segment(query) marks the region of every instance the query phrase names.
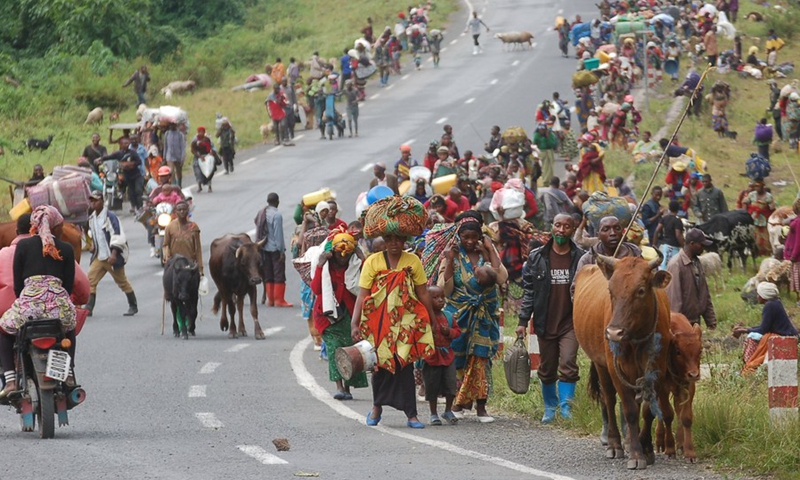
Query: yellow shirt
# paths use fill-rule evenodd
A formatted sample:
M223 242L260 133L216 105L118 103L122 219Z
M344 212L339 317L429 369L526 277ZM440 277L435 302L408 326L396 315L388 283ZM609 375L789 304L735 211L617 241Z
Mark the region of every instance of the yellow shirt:
M371 289L375 279L379 272L390 269L385 260L383 252L378 252L369 256L363 264L359 284L360 288ZM411 274L414 285L423 285L427 283L427 278L425 274L423 266L419 258L415 255L403 251L398 262L396 272L411 266Z

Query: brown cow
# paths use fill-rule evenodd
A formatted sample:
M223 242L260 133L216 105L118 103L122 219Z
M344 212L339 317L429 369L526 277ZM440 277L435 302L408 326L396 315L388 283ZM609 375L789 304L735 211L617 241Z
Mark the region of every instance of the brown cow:
M76 262L80 264L82 242L81 244L82 232L78 227L71 223L65 222L62 229L62 232L59 238L64 241L72 245ZM17 235L16 230L17 225L16 221L0 223L0 248L8 247Z
M695 392L695 383L700 379L700 368L702 348L702 330L698 324L692 325L683 314L671 312L670 328L672 335L669 351L667 374L663 381L666 387L673 397L675 413L680 418L680 423L677 427L676 444L682 447L685 460L690 463L694 463L696 459L691 429L693 420L693 413L692 404ZM675 455L675 445L667 444L667 438L664 423L659 421L656 428L656 451L663 451L670 457Z
M266 239L254 244L248 234L228 234L213 241L210 248L209 270L218 291L214 298L212 313L216 314L221 309L220 327L222 331L229 331L228 338L237 338L237 329L235 321L235 308L238 309L239 320L238 335L243 337L247 336L243 318L244 297L249 295L250 303L250 312L254 322L254 339L259 340L266 338L258 322L257 295L257 286L261 283L262 259L260 251ZM229 325L227 315L231 317Z
M583 267L575 278L574 325L577 340L591 361L593 370L590 388L595 398L601 396L609 421L608 444L606 454L607 458L621 458L624 454L615 412L616 392L620 394L627 430L627 443L631 444L627 469L644 469L655 461L652 437L653 413L648 409L644 411L644 429L639 429L640 404L642 400L655 400L659 394L659 382L655 381L665 373L670 335L669 326L669 304L664 288L669 282L670 276L667 272L655 270L661 262L661 257L649 262L636 256L619 259L597 254L597 265ZM673 412L668 403L662 410L664 423L671 427Z

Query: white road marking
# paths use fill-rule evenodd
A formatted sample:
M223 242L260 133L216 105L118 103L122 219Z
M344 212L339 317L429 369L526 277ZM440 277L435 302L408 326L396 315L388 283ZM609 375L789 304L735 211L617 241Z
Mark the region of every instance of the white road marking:
M188 393L188 398L198 398L207 396L206 391L207 385L192 385Z
M537 46L537 42L533 42L531 45L531 47L532 49L536 47Z
M259 446L253 445L239 445L237 447L240 451L266 465L271 465L288 464L288 462L275 455L269 453Z
M283 326L277 326L275 327L271 327L264 329L263 330L264 335L268 337L285 329L285 327Z
M450 443L414 435L400 430L379 425L368 429L375 430L384 435L390 435L439 449L469 458L481 460L502 467L529 475L547 478L554 480L575 480L570 477L539 470L501 458L488 455L480 452L468 450ZM312 342L312 338L308 337L296 344L290 354L290 363L299 385L307 389L313 397L325 404L339 414L363 424L364 420L364 414L355 411L346 406L341 402L333 400L329 392L320 386L303 363L303 353Z
M381 94L377 93L369 97L370 100L373 100L379 97L380 95Z
M199 372L201 374L211 374L215 372L215 370L222 364L219 362L208 362L203 366Z
M473 98L471 98L465 101L465 104L470 104L474 102L475 100L474 96Z
M268 150L268 153L272 153L282 148L284 146L280 145L278 145Z
M250 346L250 344L248 343L241 343L236 345L235 345L225 350L226 353L233 353L238 352Z
M549 32L554 30L554 27L549 27L545 30Z
M305 135L303 134L298 134L300 135L296 135L293 140L299 140L303 138L304 138Z
M409 78L410 76L410 74L406 74L401 77L402 80L405 80Z
M563 9L559 9L557 12L558 16L559 15L563 14Z
M519 60L515 60L512 64L512 66L516 66L520 64L520 61Z
M462 35L462 37L466 35L465 31L464 33L463 31L460 35L461 37Z
M486 12L486 7L483 7L481 11L482 14Z
M395 85L396 84L392 84L388 86L387 85L386 90L391 90Z
M164 271L163 269L153 274L158 277L163 277L164 273Z
M490 83L490 85L494 85L498 83L499 79L493 79Z
M374 165L373 163L369 163L360 169L361 172L366 172L371 169L372 169Z
M240 163L240 165L245 165L251 163L256 160L256 157L252 157L250 158L245 160Z
M443 117L441 118L434 123L438 124L441 124L447 121L447 117Z
M456 44L458 40L459 39L455 39L453 40L448 44L452 45Z
M224 426L222 422L216 417L214 413L201 412L199 413L195 413L196 418L200 421L203 426L208 428L215 429L220 429Z
M406 145L410 145L412 144L417 140L412 138L413 139L410 139L403 143Z
M446 51L448 47L444 47L439 51L443 52Z

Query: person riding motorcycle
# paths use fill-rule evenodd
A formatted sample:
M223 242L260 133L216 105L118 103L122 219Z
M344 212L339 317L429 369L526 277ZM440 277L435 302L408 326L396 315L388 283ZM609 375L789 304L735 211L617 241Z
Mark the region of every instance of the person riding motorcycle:
M151 246L150 256L154 257L157 255L155 243L155 234L156 230L155 225L157 218L155 211L155 207L160 203L165 201L170 203L174 206L179 202L185 200L185 195L178 186L171 184L172 172L170 166L160 166L157 172L158 185L150 194L148 202L151 212L150 221L146 222L145 226L148 234L148 242Z
M17 390L14 356L14 346L19 329L30 319L51 318L60 318L66 337L72 342L69 351L72 361L67 384L74 387L74 374L76 311L70 296L75 292L77 271L81 268L76 263L72 245L59 239L64 221L62 215L54 207L43 205L36 208L30 216L30 237L21 239L16 244L13 259L13 267L6 262L0 268L13 268L13 280L14 292L17 298L0 319L0 362L3 368L6 386L0 393L0 400ZM75 298L76 302L85 303L89 296L84 292L83 298ZM24 229L24 218L17 226Z

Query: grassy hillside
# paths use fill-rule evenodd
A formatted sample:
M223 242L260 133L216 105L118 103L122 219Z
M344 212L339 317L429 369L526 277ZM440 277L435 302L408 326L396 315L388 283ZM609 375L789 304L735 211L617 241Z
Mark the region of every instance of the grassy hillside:
M377 34L387 25L394 27L398 12L407 10L408 2L401 0L294 0L290 2L260 0L247 11L243 26L228 25L219 29L216 35L200 41L186 43L159 64L144 58L126 60L104 57L102 49L93 56L60 55L34 60L26 60L14 65L19 88L0 81L0 143L7 153L0 157L0 176L22 180L28 178L34 164L41 163L48 169L58 164L74 162L88 143L93 132L99 131L106 145L108 117L113 110L120 109L120 122L135 122L135 97L131 87L120 87L135 69L144 64L149 65L152 80L147 96L150 107L168 104L180 106L188 112L192 126L213 126L217 111L229 117L237 130L241 150L261 141L259 126L268 121L263 105L266 93L231 92L231 87L242 84L248 75L261 72L279 56L287 66L292 55L303 63L317 49L324 58L339 57L345 47L351 48L370 16ZM195 94L164 99L159 90L171 81L194 79L199 87ZM457 0L437 0L431 18L431 28L441 28L458 5ZM27 152L22 143L29 138L46 138L50 133L56 136L46 152ZM95 126L83 126L87 113L96 106L103 106L105 113L105 123ZM4 192L0 197L0 220L8 218L9 198ZM25 149L24 156L12 154L11 149Z

